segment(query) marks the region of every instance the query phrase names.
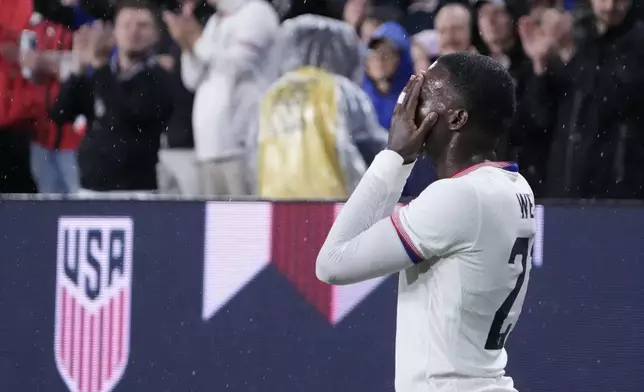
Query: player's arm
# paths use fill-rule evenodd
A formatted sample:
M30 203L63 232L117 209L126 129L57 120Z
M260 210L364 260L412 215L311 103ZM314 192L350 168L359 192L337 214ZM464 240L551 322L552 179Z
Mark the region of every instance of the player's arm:
M433 185L427 188L419 198L403 209L402 213L393 219L383 219L383 215L389 215L411 170L411 165L404 165L416 161L428 134L438 119L437 113L428 113L418 127L414 121L419 100L420 91L424 82L424 74L413 75L400 96L393 115L389 133L388 150L379 153L336 220L321 250L316 263L316 272L319 279L332 284L348 284L394 273L434 256L441 256L445 244L459 243L460 237L448 238L451 228L463 219L459 196L445 191L442 185ZM473 204L469 200L463 205L467 208ZM424 246L425 238L428 234L429 242Z
M389 134L388 149L378 154L337 218L318 256L316 264L316 274L320 280L334 284L347 284L393 273L410 265L405 250L397 239L395 229L383 217L390 214L401 192L412 166L403 163L413 163L417 158L427 134L437 119L436 113L428 115L419 128L413 123L424 78L423 74L412 76L402 92L393 114Z
M348 284L394 273L411 265L411 261L397 236L395 229L390 219L384 217L391 214L413 165L404 165L402 157L394 151L386 150L378 154L338 216L318 256L316 263L316 274L320 280L333 284Z
M358 188L338 217L318 257L316 268L318 278L330 284L349 284L395 273L421 262L437 257L444 257L452 253L467 249L475 243L479 228L479 202L475 191L469 184L452 180L438 181L429 186L419 197L390 217L381 220L369 227L369 219L375 216L375 189L380 189L380 199L382 202L386 180L376 179L378 173L374 170L369 180L373 185L371 190L365 190L365 195L358 194L363 182ZM380 154L373 163L380 160Z

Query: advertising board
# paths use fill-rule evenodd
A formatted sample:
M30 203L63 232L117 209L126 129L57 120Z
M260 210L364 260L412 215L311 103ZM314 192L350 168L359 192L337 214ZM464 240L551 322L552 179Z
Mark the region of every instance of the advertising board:
M313 266L316 253L340 206L330 203L204 202L154 201L93 201L2 201L0 205L0 391L24 392L89 391L258 391L361 391L380 392L393 391L396 278L387 278L336 289L316 281ZM542 233L522 316L507 345L510 361L508 370L520 391L644 392L644 305L644 208L633 206L547 205L539 210Z

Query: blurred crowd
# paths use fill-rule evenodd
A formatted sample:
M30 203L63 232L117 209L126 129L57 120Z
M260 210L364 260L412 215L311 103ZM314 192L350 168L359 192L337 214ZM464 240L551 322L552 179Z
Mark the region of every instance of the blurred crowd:
M255 196L274 199L347 198L377 153L385 147L391 114L400 92L413 72L427 69L438 56L459 51L479 52L501 62L515 79L518 111L497 146L497 159L516 161L539 197L644 199L644 13L636 0L172 0L0 0L0 193L50 193L89 195L154 193L210 197ZM416 196L436 178L429 157L419 159L404 189L404 196Z

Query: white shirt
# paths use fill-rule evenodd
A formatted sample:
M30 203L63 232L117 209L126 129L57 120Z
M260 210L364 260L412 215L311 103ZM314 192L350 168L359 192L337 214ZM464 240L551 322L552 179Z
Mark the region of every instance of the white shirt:
M516 172L516 166L508 163L490 162L474 166L448 179L439 180L428 187L419 197L390 217L412 165L403 166L401 157L393 151L383 151L376 159L338 217L317 259L317 273L322 280L338 284L351 283L400 271L396 347L396 390L400 392L457 391L469 392L488 391L514 391L512 380L503 376L508 357L502 344L508 336L503 334L515 326L525 297L531 264L530 253L536 231L533 194L525 179Z
M263 0L238 0L234 11L226 15L215 14L208 21L199 39L191 52L183 52L181 68L183 84L191 91L196 91L193 109L193 124L196 156L201 160L228 158L243 154L246 137L245 129L237 129L230 124L238 122L233 117L244 98L249 99L248 94L259 94L259 88L253 88L261 71L260 65L267 54L279 24L278 16L270 4ZM238 115L248 116L247 112Z

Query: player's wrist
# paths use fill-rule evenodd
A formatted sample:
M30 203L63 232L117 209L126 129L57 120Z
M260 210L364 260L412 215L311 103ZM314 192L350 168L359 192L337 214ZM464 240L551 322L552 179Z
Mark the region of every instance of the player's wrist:
M415 163L417 159L417 154L414 156L400 152L395 149L391 148L388 148L387 151L391 151L395 153L401 159L401 163L400 164L404 166L410 165Z
M387 148L377 155L380 155L385 156L387 160L391 162L401 166L406 164L404 156L399 152L394 149L390 148Z

